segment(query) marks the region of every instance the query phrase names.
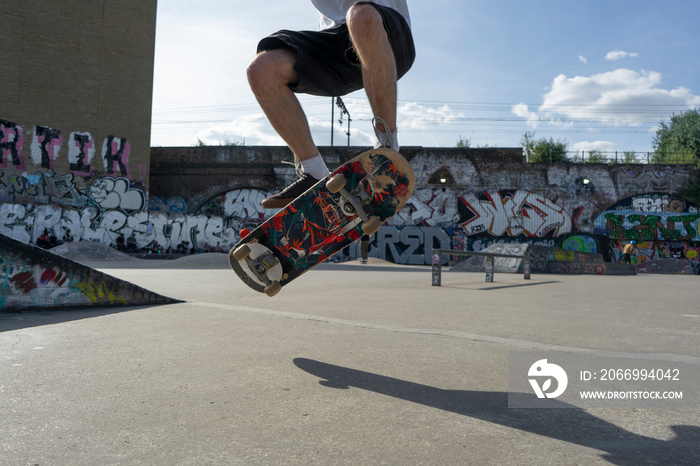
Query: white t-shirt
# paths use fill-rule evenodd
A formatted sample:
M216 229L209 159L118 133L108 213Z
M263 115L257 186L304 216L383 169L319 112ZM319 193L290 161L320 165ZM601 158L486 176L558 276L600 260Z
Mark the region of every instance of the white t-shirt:
M345 23L347 12L358 0L311 0L315 7L320 13L320 30L327 29ZM406 0L374 0L373 3L394 9L402 15L410 26L411 22Z

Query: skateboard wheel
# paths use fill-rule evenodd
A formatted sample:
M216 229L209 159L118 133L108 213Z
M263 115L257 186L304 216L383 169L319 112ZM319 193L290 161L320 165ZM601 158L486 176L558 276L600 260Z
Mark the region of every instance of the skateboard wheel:
M264 291L269 297L273 297L274 296L280 291L282 287L278 281L273 281L266 287L265 287Z
M246 244L244 244L236 249L233 253L234 258L239 261L239 262L244 260L250 255L251 251L250 247Z
M377 232L381 226L383 222L377 217L371 217L368 221L363 223L362 226L363 233L367 235L371 235Z
M336 193L340 191L346 184L346 180L344 174L338 174L329 179L326 183L326 188L332 193Z

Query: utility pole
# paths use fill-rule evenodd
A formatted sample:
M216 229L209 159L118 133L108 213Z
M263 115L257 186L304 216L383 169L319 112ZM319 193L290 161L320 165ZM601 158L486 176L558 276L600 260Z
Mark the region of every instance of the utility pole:
M351 133L350 128L350 124L352 120L350 115L344 103L340 97L336 97L334 100L335 104L332 109L332 123L331 146L333 146L334 118L334 107L337 106L341 112L338 121L341 126L343 123L343 116L347 114L347 130L345 133L348 138L347 146L350 147L350 139Z

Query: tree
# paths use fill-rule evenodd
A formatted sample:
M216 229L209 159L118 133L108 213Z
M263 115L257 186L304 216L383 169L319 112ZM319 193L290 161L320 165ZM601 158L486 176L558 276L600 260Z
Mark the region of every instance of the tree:
M464 137L460 135L459 139L457 142L456 147L461 148L470 148L471 146L471 140Z
M589 155L587 160L585 161L588 163L608 163L608 159L606 155L602 152L598 150L591 150L593 151L589 151Z
M521 142L528 161L532 163L554 163L571 162L567 155L568 143L566 140L558 140L542 138L534 140L535 132L526 132Z
M231 140L227 139L222 143L220 140L218 145L223 146L245 146L245 138L238 140Z
M655 150L652 159L652 163L694 163L700 161L700 114L696 108L679 114L673 114L669 123L661 122L653 141L653 145Z
M623 157L621 163L628 164L630 164L639 163L639 159L634 151L624 151L623 153Z

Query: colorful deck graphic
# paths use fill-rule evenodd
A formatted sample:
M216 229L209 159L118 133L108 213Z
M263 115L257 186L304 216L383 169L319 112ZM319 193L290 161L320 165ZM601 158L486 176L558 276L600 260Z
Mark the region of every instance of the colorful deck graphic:
M232 251L242 244L257 242L270 250L280 262L284 273L279 284L283 285L340 251L363 235L361 218L357 215L348 215L343 211L344 200L341 194L329 192L325 184L323 180L265 222L237 245ZM409 164L398 153L385 149L364 152L331 174L328 179L341 173L346 179L345 190L361 200L366 213L370 216L376 216L383 222L397 212L410 197L414 186L414 176ZM265 285L259 277L251 276L250 270L231 257L231 265L247 284L258 291Z

